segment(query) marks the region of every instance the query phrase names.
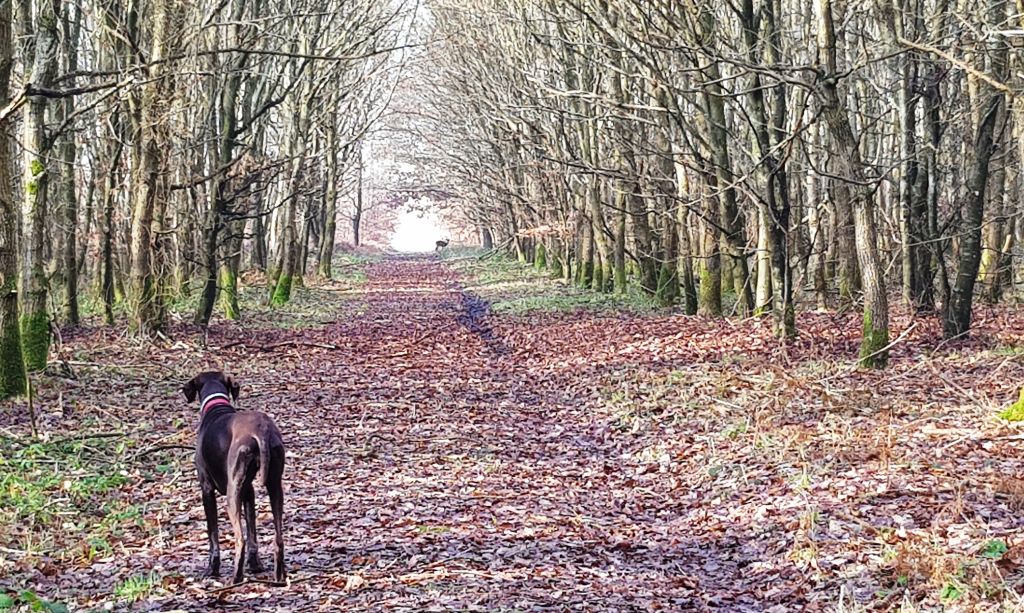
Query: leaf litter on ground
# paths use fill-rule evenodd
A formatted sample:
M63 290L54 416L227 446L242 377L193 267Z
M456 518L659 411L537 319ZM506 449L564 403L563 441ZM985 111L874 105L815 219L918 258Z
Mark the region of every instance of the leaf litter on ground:
M66 333L61 351L76 378L40 377L37 405L51 444L39 443L33 470L79 478L121 475L74 496L57 483L43 490L59 519L3 515L0 588L10 594L25 589L79 609L147 610L608 610L807 611L888 609L905 602L921 607L1011 607L1020 600L1024 544L1017 519L1024 497L1019 452L1024 433L995 417L1024 381L1024 318L1010 308L980 308L971 340L944 345L938 320L895 312L892 367L882 372L856 368L857 323L855 314L805 313L799 316L800 338L785 345L772 338L768 321L687 317L662 311L595 309L561 297L495 313L490 304L515 303L522 287L505 279L512 267L473 276L437 259L393 257L365 263L365 278L354 284L305 288L280 321L267 309L241 323L218 322L203 333L178 323L164 344L137 343L113 328L91 327ZM286 539L291 585L283 588L253 582L232 590L199 576L206 552L204 518L188 450L198 418L177 391L198 369L225 368L242 382L241 408L268 411L286 433ZM3 479L16 472L8 458L25 457L28 426L23 402L5 410ZM261 552L266 560L271 533L266 501L259 502ZM531 296L566 291L530 273ZM229 528L222 516L225 569L232 565ZM24 506L26 493L5 481L6 492Z

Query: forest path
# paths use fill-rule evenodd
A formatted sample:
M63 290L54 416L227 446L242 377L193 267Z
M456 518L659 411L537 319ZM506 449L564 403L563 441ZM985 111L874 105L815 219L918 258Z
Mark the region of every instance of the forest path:
M28 446L27 406L16 404L1 423L0 504L0 514L0 569L0 593L30 589L80 610L243 611L824 611L853 598L885 611L906 594L935 609L948 597L946 569L981 596L998 584L1011 599L1024 572L1019 509L1024 497L1019 433L993 417L1024 381L1024 325L1017 310L988 312L971 341L943 353L939 318L901 320L907 334L886 371L856 369L857 315L803 314L800 338L782 347L766 323L629 311L614 302L606 308L570 306L592 297L510 263L395 256L336 268L343 278L302 289L281 309L258 306L266 292L259 281L248 284L246 318L198 331L181 317L162 342L125 338L123 328L94 325L66 331L62 352L74 376L40 376L36 407L50 443ZM268 411L286 439L286 541L290 586L249 583L233 589L200 576L206 561L205 524L191 453L199 415L180 393L182 382L208 368L227 370L241 382L240 409ZM259 492L261 559L269 563L272 534L267 501ZM219 502L224 571L234 563L224 501Z
M800 548L800 514L815 512L806 491L791 485L801 473L786 442L805 436L802 405L791 401L794 432L742 435L736 409L723 410L713 400L736 385L735 373L751 367L731 358L745 344L772 351L761 333L725 324L709 333L707 320L586 309L497 315L477 292L522 298L523 286L507 281L474 288L453 264L431 256L391 257L345 269L345 279L302 289L285 308L250 308L242 322L219 322L202 335L184 321L171 327L169 343L132 342L115 326L69 330L66 352L78 366L76 379L43 379L38 401L45 431L87 437L71 447L48 494L63 514L46 525L6 527L23 538L25 552L0 548L0 572L0 591L6 580L82 610L241 611L371 610L376 611L709 611L821 610L836 588L811 578L792 557ZM241 383L240 409L266 411L278 422L286 442L285 536L290 586L248 583L233 589L201 576L207 553L204 517L190 450L199 416L180 394L182 382L206 369L226 369ZM268 503L260 487L258 505L261 558L270 565L272 533ZM223 572L234 565L231 528L219 499ZM105 483L115 470L118 478L91 495L63 478ZM770 387L771 399L730 395L734 407L780 401ZM264 294L261 284L245 289L250 304ZM87 439L97 431L117 438Z
M464 289L451 269L433 258L394 258L371 264L353 314L314 334L314 340L339 346L340 350L296 349L302 359L267 360L266 369L253 364L265 389L243 406L271 411L284 431L289 449L287 469L287 541L291 588L241 588L225 598L224 607L302 610L317 606L394 610L652 610L700 610L712 607L763 609L746 594L729 589L741 571L728 553L743 544L725 537L712 541L692 537L684 490L668 491L664 481L639 485L634 477L645 469L623 459L587 407L589 381L552 355L526 359L492 329L486 303ZM204 551L199 506L193 507L187 552L198 566ZM264 558L268 557L270 531L263 505L261 532ZM272 370L280 370L279 389L269 392Z

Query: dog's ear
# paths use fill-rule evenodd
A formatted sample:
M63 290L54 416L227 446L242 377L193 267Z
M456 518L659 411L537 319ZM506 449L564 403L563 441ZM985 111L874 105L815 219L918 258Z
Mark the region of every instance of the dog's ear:
M181 390L187 400L187 402L191 402L195 401L199 390L195 379L192 379L183 386Z
M240 385L230 376L224 376L224 383L231 395L233 400L237 400L239 395L240 389Z

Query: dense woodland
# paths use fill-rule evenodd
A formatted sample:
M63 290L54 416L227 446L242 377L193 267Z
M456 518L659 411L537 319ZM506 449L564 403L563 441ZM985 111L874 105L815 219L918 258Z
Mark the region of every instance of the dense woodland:
M407 3L243 0L195 3L183 0L70 2L43 0L0 3L0 91L6 147L0 148L0 176L13 187L0 197L0 327L2 334L0 397L20 393L26 385L21 363L31 372L45 367L55 326L79 324L84 302L108 324L123 322L134 333L151 337L166 332L169 305L185 294L201 294L193 321L205 326L217 310L231 320L240 317L237 299L239 271L254 268L267 271L268 300L282 305L305 273L328 276L338 222L360 226L361 144L370 126L383 114L400 78L414 11Z
M1020 1L922 0L843 2L734 1L725 3L621 0L506 0L350 1L20 0L0 3L0 115L7 146L0 148L0 180L12 186L0 195L0 397L24 392L25 373L45 368L55 328L80 323L84 301L106 321L141 335L165 335L170 305L183 295L201 295L192 320L205 326L216 313L236 319L239 271L264 271L270 304L285 304L304 274L328 277L337 235L359 243L365 142L372 138L417 171L398 180L389 196L428 194L446 206L453 223L478 232L484 247L509 248L520 258L597 292L623 292L633 287L688 314L772 317L778 337L795 336L798 309L858 309L863 312L862 363L881 367L887 361L891 301L942 316L946 339L969 334L973 304L1013 299L1024 147L1023 53L1024 11Z
M888 314L894 289L909 309L942 314L946 339L969 333L973 302L1007 299L1014 281L1013 251L1017 243L1024 122L1021 93L1024 10L1022 3L912 0L816 3L742 0L726 2L481 1L470 11L459 2L434 2L435 22L448 48L425 86L437 103L426 132L439 135L449 171L474 193L471 218L491 232L485 241L511 245L522 260L541 261L555 272L597 291L621 291L632 284L689 314L772 314L779 337L794 336L797 308L860 308L863 312L862 362L884 366L889 338Z
M1024 610L1024 433L1024 333L1021 198L1024 181L1024 0L4 0L0 0L0 514L0 610L60 610L859 611ZM225 567L243 562L238 502L247 507L247 582L211 578L203 530L216 526L201 471L240 457L209 453L197 432L250 420L255 410L272 418L283 440L283 501L268 515L267 480L225 491L219 510ZM215 414L187 381L211 369L231 376L229 408L215 392ZM288 583L259 569L258 542L265 562L281 522ZM432 253L398 254L384 248L417 231ZM249 458L245 475L266 473L263 456Z

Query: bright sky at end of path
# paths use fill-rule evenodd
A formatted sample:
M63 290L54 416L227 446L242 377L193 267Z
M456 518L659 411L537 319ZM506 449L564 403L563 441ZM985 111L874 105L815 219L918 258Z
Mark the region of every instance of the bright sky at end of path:
M433 251L437 240L446 240L450 238L450 232L440 222L436 213L432 211L415 211L406 209L402 211L399 215L391 241L391 245L395 250L405 252L414 252Z

